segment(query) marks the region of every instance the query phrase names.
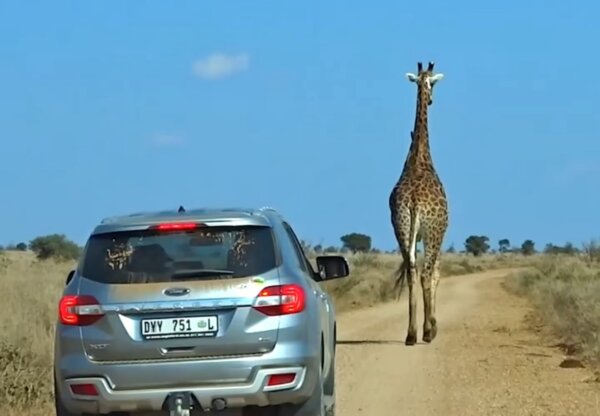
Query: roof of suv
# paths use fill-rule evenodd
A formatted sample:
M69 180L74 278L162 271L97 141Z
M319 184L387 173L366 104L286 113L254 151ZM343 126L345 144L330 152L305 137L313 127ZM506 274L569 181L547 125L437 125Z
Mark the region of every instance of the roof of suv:
M247 225L254 225L271 226L273 220L281 218L280 214L272 208L266 207L262 208L199 208L188 210L168 210L136 213L125 215L107 217L98 224L91 234L97 234L121 231L144 229L151 225L165 222L194 221L206 223L213 226L222 225L242 226Z

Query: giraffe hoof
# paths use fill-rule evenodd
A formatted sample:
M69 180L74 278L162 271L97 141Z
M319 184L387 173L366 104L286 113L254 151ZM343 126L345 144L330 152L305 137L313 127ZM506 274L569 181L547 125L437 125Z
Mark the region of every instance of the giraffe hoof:
M405 341L405 345L410 346L415 345L417 340L417 336L416 333L409 333L406 338Z
M437 334L437 326L435 325L429 329L424 331L423 336L423 341L427 343L430 343L436 338Z
M431 329L431 339L432 341L436 338L437 334L437 326L438 325L434 324Z

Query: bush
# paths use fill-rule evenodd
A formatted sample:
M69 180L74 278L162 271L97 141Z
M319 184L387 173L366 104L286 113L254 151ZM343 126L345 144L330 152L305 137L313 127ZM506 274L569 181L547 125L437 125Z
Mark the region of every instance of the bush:
M556 333L563 337L566 344L576 347L589 360L600 364L600 296L600 268L598 264L592 266L577 258L557 255L543 257L532 270L520 273L512 284L512 288L519 293L530 297L539 310L542 317L555 329Z
M73 242L67 239L65 235L61 234L52 234L50 235L38 237L30 242L30 248L37 256L41 260L52 258L59 260L76 260L79 256L81 252L81 248Z

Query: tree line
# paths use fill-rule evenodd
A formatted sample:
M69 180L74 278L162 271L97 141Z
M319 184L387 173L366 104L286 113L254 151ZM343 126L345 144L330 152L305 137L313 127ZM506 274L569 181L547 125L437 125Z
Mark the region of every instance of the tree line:
M22 242L15 245L9 245L5 247L0 246L0 250L15 251L33 251L40 260L51 258L66 260L75 260L79 258L82 248L63 234L51 234L34 238L28 243ZM496 248L492 248L489 237L481 235L471 235L463 242L463 249L457 250L453 244L445 251L449 254L458 252L475 256L479 256L489 253L517 253L527 256L532 255L538 252L534 240L527 239L517 246L513 246L508 238L500 239L497 243ZM307 253L325 254L342 253L398 253L399 249L388 251L380 250L372 246L372 240L370 236L362 233L354 232L340 236L341 246L330 245L325 247L320 244L313 245L304 240L300 242ZM576 247L571 243L566 243L563 247L550 243L546 244L542 251L546 254L560 254L573 255L582 254L593 260L600 260L600 244L594 241L583 244L581 249Z
M600 244L593 240L583 244L581 249L576 247L571 243L567 243L563 246L556 245L552 243L547 243L541 251L537 249L534 241L530 239L526 239L519 246L513 246L508 238L500 239L497 243L496 249L492 247L489 237L481 235L471 235L464 240L463 249L457 250L453 244L446 250L446 253L457 253L470 254L477 257L489 253L493 254L498 253L516 253L528 256L541 252L545 254L557 254L574 255L581 254L596 258L600 261ZM329 246L324 248L319 244L312 246L306 241L302 242L304 249L319 253L350 252L356 253L363 252L373 252L378 253L382 251L371 246L371 237L365 234L359 233L352 233L344 235L340 239L342 244L341 247ZM390 251L386 251L386 253L399 253L398 249Z

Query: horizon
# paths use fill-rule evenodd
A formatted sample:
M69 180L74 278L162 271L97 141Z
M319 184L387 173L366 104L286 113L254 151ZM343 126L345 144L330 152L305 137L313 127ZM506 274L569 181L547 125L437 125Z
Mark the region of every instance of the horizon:
M592 51L600 29L594 20L600 5L589 1L577 7L562 2L504 2L501 9L469 0L459 3L428 2L427 14L387 0L375 8L359 2L283 4L269 0L258 6L237 1L236 8L183 1L176 8L153 0L141 7L110 0L99 4L37 4L34 14L22 1L0 6L0 53L5 59L1 67L0 130L5 203L0 206L0 245L26 243L38 236L59 233L82 245L101 218L138 211L221 206L272 206L288 219L299 237L312 244L340 246L340 236L354 232L370 235L373 247L386 251L397 249L389 214L388 197L401 172L410 142L417 88L404 75L416 71L417 62L435 61L435 71L446 75L437 85L429 115L431 154L449 200L450 222L443 246L460 250L469 235L486 235L493 249L505 237L516 247L529 238L540 251L549 243L561 246L570 242L576 247L599 237L600 195L592 191L600 179L600 130L593 113L600 88L590 71L600 60Z

